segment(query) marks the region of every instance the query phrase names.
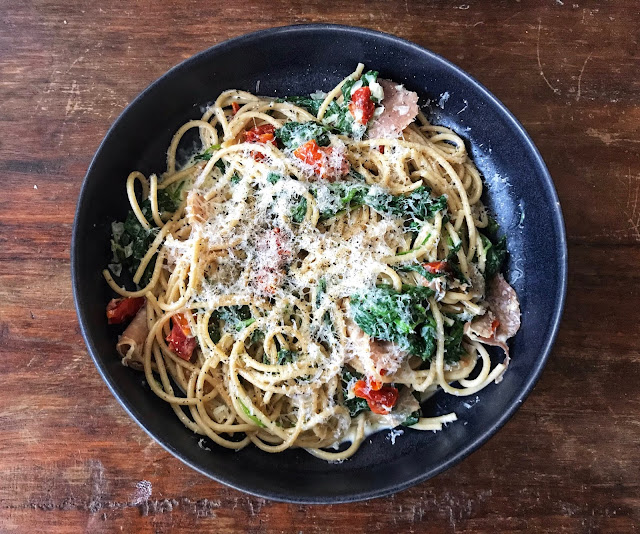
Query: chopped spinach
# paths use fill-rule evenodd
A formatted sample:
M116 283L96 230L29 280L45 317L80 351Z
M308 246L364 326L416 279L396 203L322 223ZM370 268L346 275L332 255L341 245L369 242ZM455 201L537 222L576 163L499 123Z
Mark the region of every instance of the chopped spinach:
M226 306L219 308L214 312L220 320L224 320L226 328L232 328L238 331L251 324L256 321L251 315L250 307L246 305L240 306Z
M236 330L238 331L242 330L247 327L254 323L257 320L253 317L242 321L239 321L236 325Z
M378 76L379 72L370 70L365 73L361 75L361 81L363 82L363 86L369 86L373 83L377 81Z
M417 286L406 284L402 284L402 294L409 295L413 298L425 300L434 295L434 291L432 289L422 286Z
M222 334L219 323L219 317L214 313L210 318L208 326L208 333L212 341L216 344L220 341Z
M341 90L344 100L347 104L351 99L354 86L358 83L358 80L353 79L349 79L343 84Z
M447 261L457 261L457 255L462 245L462 241L460 241L454 245L451 236L447 236L447 242L449 249L447 256Z
M343 397L344 406L348 409L351 417L354 417L363 412L370 411L370 409L366 400L358 397L348 398L349 394L348 387L351 382L355 380L360 380L364 378L361 374L346 367L342 369L341 377Z
M130 211L127 216L124 222L124 231L119 241L125 248L129 247L131 254L125 254L126 258L118 258L124 266L133 267L135 262L135 270L146 253L151 243L157 234L157 228L153 227L150 229L145 228L140 222L133 211ZM142 213L150 224L153 224L150 202L147 200L142 203L141 208ZM138 260L134 262L130 260Z
M414 425L419 422L419 420L422 416L422 408L420 405L417 410L411 412L401 424L403 426L410 426ZM420 404L421 398L420 392L416 391L411 391L412 394L416 401Z
M259 329L255 329L252 333L249 340L249 346L255 345L255 344L264 342L263 341L265 336L263 331Z
M445 361L448 363L452 363L457 362L465 351L462 346L462 342L464 333L464 322L456 319L451 327L445 325Z
M421 416L421 410L416 410L407 416L407 418L400 424L403 426L410 426L414 425L419 422L419 420Z
M209 161L213 156L214 152L221 148L221 144L217 144L211 146L204 151L194 157L194 161ZM226 171L227 163L222 159L218 159L213 165L217 168L223 173Z
M213 155L213 153L221 148L221 144L217 144L209 147L198 155L194 156L194 160L197 161L206 161L210 160Z
M495 276L502 268L508 253L506 247L506 235L498 239L498 234L500 227L496 220L491 215L488 219L487 227L484 229L484 233L480 233L481 240L486 257L485 268L484 274L486 279L489 280Z
M364 204L370 188L366 184L342 182L336 182L325 185L326 190L322 193L327 195L329 207L323 210L320 214L320 221L329 219L346 210L354 209ZM312 188L311 192L317 199L318 193L317 188Z
M330 142L329 140L327 127L312 121L304 123L294 122L289 122L285 124L280 128L275 131L275 135L282 143L286 148L295 149L310 140L315 139L319 146L328 146Z
M277 353L277 365L283 365L288 364L294 362L298 357L298 352L285 349L280 349Z
M269 172L267 176L267 181L272 184L276 183L283 178L280 174L272 172Z
M366 127L356 122L348 107L348 102L344 102L340 104L333 100L328 107L323 119L323 123L331 128L335 133L343 135L361 138L365 131Z
M299 352L286 349L279 349L277 353L275 364L279 365L283 365L293 363L298 357ZM268 354L266 352L263 356L263 364L271 364L271 362Z
M507 254L506 243L506 236L504 236L495 242L492 243L489 239L482 235L482 240L485 245L486 254L485 273L486 280L489 280L499 272L506 259Z
M117 269L121 274L122 268L126 268L131 274L135 273L157 234L158 229L155 225L152 215L151 202L148 198L140 204L141 212L152 227L147 230L140 222L133 211L129 212L123 223L112 223L112 229L111 248L113 255L111 264L113 269ZM157 196L159 214L171 214L177 210L182 200L182 187L185 182L178 182L162 189L158 189ZM155 266L156 253L148 264L140 281L142 287L146 286L150 280Z
M158 189L157 193L158 209L161 214L165 212L171 214L176 211L182 202L183 196L182 190L185 183L184 181L180 182L176 182L163 189Z
M407 344L403 342L408 334L412 333L418 325L426 320L427 314L427 305L420 300L414 302L410 296L406 296L389 286L383 285L373 289L364 295L355 294L351 297L350 302L353 318L363 331L372 337L389 341L395 341L408 348Z
M381 285L362 295L358 294L351 296L350 303L353 319L364 332L374 338L396 343L400 348L425 360L431 360L435 347L435 322L432 316L428 311L429 304L427 299L435 293L427 287L403 285L401 293L389 286Z
M222 335L223 330L231 330L240 331L254 323L256 320L251 314L249 306L244 305L242 306L227 306L221 307L212 313L209 323L208 331L211 338L214 343L218 343ZM223 329L220 326L220 321L224 321ZM254 343L252 338L251 344Z
M458 255L458 253L462 245L461 241L454 245L451 236L447 237L447 242L449 249L446 260L449 267L450 272L452 278L457 280L461 283L468 283L468 281L465 277L461 270Z
M307 201L305 197L298 197L298 201L295 201L291 209L290 214L292 221L299 224L303 221L306 215L307 211Z
M435 320L430 313L427 319L420 327L419 334L421 339L424 344L423 352L418 354L424 361L431 361L431 359L435 354L437 346L437 325ZM422 345L418 345L419 348L422 348Z
M247 406L239 399L238 400L238 401L243 411L248 418L258 426L261 428L266 428L266 426L261 420L251 413Z
M367 128L360 124L356 123L348 108L351 96L353 90L363 86L368 86L376 82L378 74L376 71L368 71L361 76L359 80L351 79L346 81L342 86L343 102L339 103L335 100L331 101L328 106L322 120L323 125L331 129L334 133L361 138ZM314 96L291 96L278 101L289 102L302 108L314 115L317 115L324 100L323 98L314 98ZM379 102L381 94L374 92L371 97L372 101ZM320 140L316 138L319 145L323 146ZM305 139L305 141L315 137L313 136ZM283 143L288 146L284 139L282 139ZM295 148L299 144L288 148Z
M363 295L352 295L350 302L353 319L363 331L373 338L394 342L403 350L429 362L435 353L436 345L437 329L435 320L428 310L429 305L427 299L434 294L431 289L420 286L403 285L401 292L383 284ZM445 327L445 358L447 362L457 362L463 352L461 344L463 332L463 324L457 320L452 327Z
M500 228L499 224L497 222L492 216L488 217L488 223L486 229L485 229L488 236L493 237L497 236L498 231L499 232Z
M445 209L447 205L445 196L435 198L431 196L429 188L422 186L407 196L400 195L394 196L378 188L374 188L363 182L337 182L324 185L323 195L327 196L326 203L329 207L320 212L320 221L329 219L345 211L351 210L363 205L367 205L379 212L402 217L410 224L416 220L425 221L434 216L437 211ZM319 193L317 188L311 188L310 193L317 198Z
M317 289L316 293L316 297L315 304L316 308L320 308L323 299L326 292L327 282L324 277L319 280ZM332 336L335 336L335 329L333 323L331 319L331 315L329 311L325 311L322 317L323 323L330 328Z
M444 273L432 273L428 271L421 264L413 263L412 264L398 265L394 265L393 267L396 271L401 272L409 272L413 271L416 272L425 278L430 281L434 279L439 277L444 276Z
M366 203L377 211L402 217L408 220L415 220L424 221L433 217L435 213L442 210L446 210L447 206L447 200L445 195L436 198L430 195L430 188L425 186L421 186L406 196L401 195L395 196L381 191L367 197Z
M344 98L345 102L350 102L353 92L363 86L368 86L373 83L377 81L378 71L369 71L363 74L362 74L359 80L351 79L347 80L343 85L341 90ZM378 100L374 97L372 99L374 102Z
M324 99L317 99L310 96L309 97L301 96L291 96L281 99L277 100L280 102L287 102L295 105L304 109L313 115L317 115L320 107Z
M454 324L449 327L445 321L444 328L444 359L446 363L454 363L459 361L461 356L465 352L462 345L464 322L455 319ZM437 327L434 319L430 317L429 321L423 325L421 332L425 339L428 338L432 340L432 356L435 352L436 346Z

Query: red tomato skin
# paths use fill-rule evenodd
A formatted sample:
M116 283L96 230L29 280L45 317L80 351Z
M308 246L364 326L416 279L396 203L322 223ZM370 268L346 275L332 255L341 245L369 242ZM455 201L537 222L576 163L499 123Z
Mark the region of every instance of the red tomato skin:
M385 415L390 413L398 398L398 392L397 388L390 386L382 386L377 389L373 388L369 381L359 380L354 385L353 390L356 397L364 398L372 412L378 414ZM378 381L373 383L377 386L381 385Z
M304 163L310 165L315 166L321 162L322 158L322 154L318 145L316 141L312 139L300 146L294 151L294 155Z
M189 361L197 344L195 337L191 336L191 331L188 324L188 321L184 315L180 314L177 314L172 317L172 328L171 333L167 336L166 340L169 344L169 348L177 355L184 360Z
M375 111L375 105L371 99L371 92L370 88L365 86L360 88L353 93L351 97L351 101L349 103L349 111L359 124L366 125L372 117Z
M255 127L245 132L245 141L249 143L261 143L265 144L270 142L275 145L275 127L270 124L265 124L260 126Z
M294 151L294 155L304 163L311 166L315 175L332 182L338 177L347 174L349 167L345 157L335 168L330 162L334 151L334 147L319 147L315 139L311 139L299 147Z
M144 304L146 299L143 297L131 298L120 298L112 299L107 306L106 312L107 316L108 324L120 324L128 320L133 318Z
M244 133L244 141L248 143L252 143L271 144L277 147L277 141L275 137L275 127L270 124L266 124L252 128ZM255 160L259 162L264 160L265 158L264 154L254 151L251 154Z
M434 274L441 274L448 271L449 269L448 263L445 261L436 261L427 263L423 264L423 266L429 273Z

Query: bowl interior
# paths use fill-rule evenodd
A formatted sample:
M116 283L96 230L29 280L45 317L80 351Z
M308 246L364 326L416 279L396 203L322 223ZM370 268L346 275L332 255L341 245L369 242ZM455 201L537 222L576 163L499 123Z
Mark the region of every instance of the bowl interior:
M73 285L79 319L90 352L103 378L130 415L167 449L198 470L228 485L265 497L298 502L342 502L385 495L435 475L461 459L486 440L510 417L534 384L544 364L554 338L565 294L566 252L563 223L555 190L540 156L522 128L495 98L467 75L438 56L398 38L366 30L334 26L311 25L272 29L227 41L180 64L143 92L123 113L106 136L89 169L78 204L72 246ZM522 327L512 342L512 362L502 382L466 399L437 394L426 405L427 412L435 415L455 410L460 419L437 434L406 429L392 444L387 431L371 436L352 459L340 464L328 464L299 449L271 455L251 446L237 453L205 442L199 447L200 438L183 427L169 407L144 386L143 375L122 366L114 347L118 331L106 324L104 311L111 294L100 273L110 259L109 240L111 221L123 219L129 209L124 185L129 171L137 169L146 174L165 170L166 149L175 130L187 120L201 116L202 108L225 89L236 88L271 96L307 94L318 89L328 90L354 69L358 61L417 92L435 122L452 128L465 139L486 184L485 202L491 207L507 236L510 255L507 273L521 301Z

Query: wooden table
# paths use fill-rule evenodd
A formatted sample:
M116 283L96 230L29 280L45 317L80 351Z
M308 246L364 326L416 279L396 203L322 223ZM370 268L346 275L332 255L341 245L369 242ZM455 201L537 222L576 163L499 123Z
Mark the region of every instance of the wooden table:
M226 3L196 0L165 2L4 0L0 20L0 368L0 532L305 532L634 532L640 522L640 326L640 135L640 6L635 0L457 1L331 1L240 0ZM570 247L568 300L560 334L544 374L527 402L497 436L461 464L430 481L389 498L347 505L304 506L270 502L233 491L192 471L150 439L123 411L98 375L81 338L71 297L69 246L76 199L89 161L110 124L136 94L176 63L216 43L253 30L301 22L338 22L383 30L411 40L449 58L482 82L516 114L536 142L554 179L564 210Z

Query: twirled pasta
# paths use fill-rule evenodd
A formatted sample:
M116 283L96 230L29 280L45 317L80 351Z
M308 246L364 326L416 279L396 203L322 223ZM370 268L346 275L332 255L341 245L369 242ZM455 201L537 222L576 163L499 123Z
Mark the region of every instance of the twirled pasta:
M224 91L199 120L189 121L177 131L167 151L167 171L159 177L132 172L127 181L128 199L139 224L155 236L132 276L141 289L129 292L116 283L107 269L103 273L110 287L123 298L146 297L141 321L146 321L146 339L121 344L126 361L142 362L147 381L155 394L170 404L186 427L224 447L239 449L251 443L270 453L301 446L316 456L333 461L350 457L372 429L397 427L416 406L409 392L419 392L423 398L440 388L449 394L463 396L475 393L504 373L505 364L493 365L483 345L465 336L458 363L445 362L445 325L462 316L468 320L486 312L484 272L487 248L480 232L490 221L480 199L483 188L480 174L468 156L463 140L448 128L432 125L421 112L399 139L362 139L330 134L330 143L365 186L399 198L428 185L434 198L445 194L447 207L410 230L401 217L379 211L365 203L326 216L325 179L312 175L294 151L272 143L247 143L247 131L268 124L277 129L290 122L322 121L332 102L341 102L341 85L362 75L361 67L325 96L316 115L294 104L235 90ZM459 282L432 282L428 306L435 325L435 351L429 361L404 353L389 374L371 356L371 339L353 322L349 296L383 284L401 293L404 285L428 286L419 272L399 269L400 265L442 262L448 259L459 267ZM363 412L353 418L345 404L345 390L341 375L345 366L372 379L404 390L390 414ZM185 318L197 344L191 359L182 358L166 341L178 316ZM176 157L184 134L197 128L202 146L214 148L180 167ZM412 421L413 429L436 430L456 418L454 413ZM164 213L159 206L159 193L179 189L182 201L174 213ZM234 326L223 314L241 308L251 316ZM293 199L306 202L297 221L289 213ZM136 192L136 183L142 184L141 200L149 199L150 211L145 216ZM352 444L343 450L326 450L346 440ZM274 253L274 245L279 255L287 254L286 267ZM296 357L279 363L282 352ZM279 249L281 239L286 240L286 252Z

